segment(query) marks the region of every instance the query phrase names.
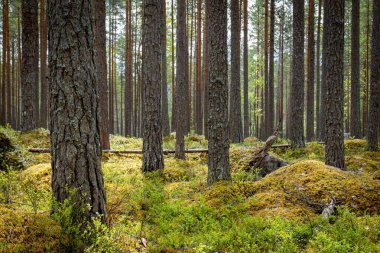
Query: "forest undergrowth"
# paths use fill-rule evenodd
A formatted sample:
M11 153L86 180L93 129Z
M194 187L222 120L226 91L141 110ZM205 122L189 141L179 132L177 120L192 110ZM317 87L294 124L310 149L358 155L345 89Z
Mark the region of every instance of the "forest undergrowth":
M103 154L102 164L107 195L108 227L97 222L73 240L67 233L75 230L65 218L72 209L65 207L51 216L52 199L51 194L51 170L49 154L31 154L28 149L34 147L49 147L49 132L42 129L23 134L8 128L0 128L0 133L11 140L12 150L0 150L1 165L5 168L0 173L0 252L65 252L75 243L86 243L86 252L323 252L380 252L380 152L367 152L365 140L345 140L346 169L342 170L324 165L324 145L313 142L302 149L279 148L271 150L271 155L284 159L291 164L259 179L257 170L247 170L247 163L254 150L263 143L252 137L237 145L231 145L230 158L232 182L221 182L211 186L207 186L207 154L190 154L185 161L176 160L173 155L165 155L165 170L144 175L141 171L142 156L127 154ZM111 149L142 149L142 139L111 136ZM186 148L207 148L207 141L201 136L191 135L186 138ZM321 212L330 202L336 205L335 214L323 219ZM174 135L164 138L164 149L174 149L175 141ZM286 139L278 142L286 144Z

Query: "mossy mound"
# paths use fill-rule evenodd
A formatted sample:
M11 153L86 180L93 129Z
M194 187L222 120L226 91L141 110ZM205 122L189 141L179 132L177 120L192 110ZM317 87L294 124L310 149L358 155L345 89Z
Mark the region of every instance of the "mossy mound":
M308 215L316 215L330 200L334 199L338 205L347 207L359 214L367 213L376 214L380 213L380 181L335 168L318 161L303 161L292 165L281 168L253 184L256 191L253 197L257 201L253 207L253 215L266 216L279 215L291 218Z
M24 210L15 208L7 205L0 205L0 252L58 252L59 245L62 240L61 235L61 228L59 224L50 218L50 212L38 214L29 213Z
M49 148L50 146L50 131L42 128L40 128L27 132L19 133L18 142L24 147L29 149L30 148Z
M20 169L24 168L23 160L21 156L21 151L17 148L16 148L14 139L5 132L0 129L0 171L4 171L14 169Z

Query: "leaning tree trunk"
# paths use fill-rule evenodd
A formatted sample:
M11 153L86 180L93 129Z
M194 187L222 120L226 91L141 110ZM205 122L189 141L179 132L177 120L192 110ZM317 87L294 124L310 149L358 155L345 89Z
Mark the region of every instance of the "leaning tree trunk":
M370 100L370 106L368 122L368 149L374 151L378 149L378 137L379 119L378 117L380 109L380 45L380 0L375 0L373 3L373 16L372 39L371 69Z
M39 49L38 32L38 0L23 0L22 3L22 58L21 83L22 89L21 130L24 131L29 131L35 129L37 125L38 115L38 61L39 63L38 54Z
M52 184L53 194L56 200L61 203L69 199L75 207L81 202L87 207L82 214L84 219L89 221L92 216L103 215L101 220L105 221L106 207L106 199L101 164L100 129L98 114L98 95L96 77L96 70L93 39L92 1L87 0L64 2L57 0L49 0L48 4L49 24L49 50L50 88L51 99L50 103L51 131L52 177Z
M227 40L227 0L206 0L208 3L209 12L208 10L209 54L210 65L209 80L209 115L208 120L209 124L208 163L208 185L220 180L231 180L229 165L229 147L228 124L228 91Z
M163 169L164 165L162 145L161 103L161 18L163 5L160 1L154 0L143 0L144 7L143 36L143 90L143 130L143 163L142 170L145 172L161 169Z
M293 37L292 80L291 88L290 93L290 138L293 147L304 147L304 116L304 1L300 0L293 0Z
M321 102L326 104L326 129L325 152L325 160L326 164L340 168L344 168L344 136L343 132L344 126L344 117L343 113L344 99L343 74L344 48L344 0L326 0L326 8L324 8L324 26L326 29L324 35L327 41L325 51L326 55L324 65L326 88L326 100Z
M360 139L361 135L360 112L360 0L352 0L352 17L351 40L351 93L350 128L350 135Z

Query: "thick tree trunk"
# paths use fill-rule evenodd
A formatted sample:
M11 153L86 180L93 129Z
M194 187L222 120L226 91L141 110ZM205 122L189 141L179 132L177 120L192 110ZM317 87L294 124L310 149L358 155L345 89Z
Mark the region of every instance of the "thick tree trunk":
M314 0L309 0L309 5L308 28L308 35L307 62L307 84L306 91L307 99L306 97L307 102L306 107L306 140L311 142L314 137L314 62L315 64L314 57L314 49L315 45L314 40L314 22L315 4Z
M326 99L321 102L326 104L326 129L325 152L325 160L326 164L340 168L344 168L344 133L343 114L344 98L343 75L344 45L344 0L326 0L325 3L328 8L324 8L324 24L325 30L324 37L327 39L325 51L326 55L324 65L326 88Z
M231 143L237 143L243 141L242 131L241 108L240 73L240 36L241 30L240 23L240 19L239 0L232 0L230 5L231 7L231 75L229 105L229 117L230 139Z
M290 125L290 138L293 147L304 147L305 144L304 139L304 69L304 1L300 0L293 0L293 41L292 72L292 81L290 95L290 116L291 120Z
M167 49L166 36L167 32L166 25L166 1L163 1L162 16L162 25L161 29L162 35L161 41L162 39L162 45L161 66L162 72L161 76L162 92L162 124L163 130L162 128L163 134L164 136L168 136L170 133L170 128L168 110L168 102L167 81L167 64L166 66L167 58Z
M40 0L40 61L41 69L40 67L41 90L41 101L40 114L39 112L40 117L40 121L39 123L40 127L47 128L48 122L48 103L49 105L48 96L48 92L49 86L48 88L47 69L47 18L45 8L45 0Z
M351 39L351 99L350 122L350 135L359 138L361 137L360 116L360 51L360 0L352 0L352 16Z
M186 83L186 73L188 70L186 62L188 61L186 51L188 50L186 40L186 6L185 2L181 0L177 0L177 27L176 50L177 63L176 68L176 132L176 152L175 157L178 159L185 159L184 148L184 136L186 132L187 116L186 95L188 91Z
M248 103L248 2L247 0L243 0L244 4L244 25L243 52L243 58L244 80L244 89L243 93L244 93L243 97L244 103L244 117L243 136L244 138L248 137L251 134L249 133L250 121Z
M39 63L38 55L39 48L38 31L38 0L23 0L22 4L22 67L21 75L22 83L21 81L22 99L21 122L21 131L29 131L35 129L37 125L38 115L38 61Z
M227 45L227 0L207 0L209 9L208 14L209 26L208 30L209 34L209 59L212 64L210 64L209 83L209 140L208 147L209 151L208 164L208 185L220 180L231 180L229 165L229 147L228 124L228 86Z
M100 131L101 145L102 149L110 149L109 133L108 128L109 124L108 113L108 98L107 75L106 43L105 14L106 9L105 4L105 0L95 0L93 8L94 20L94 36L95 58L97 83L99 98L99 105L100 127Z
M374 151L378 149L378 139L379 117L378 117L380 109L380 14L380 0L374 0L373 3L373 20L372 29L371 62L371 74L370 99L370 103L368 123L368 149Z
M51 99L50 104L51 128L52 182L53 194L57 201L61 203L70 197L73 205L78 205L77 198L90 208L85 208L83 215L85 220L89 221L92 216L103 215L101 220L105 221L106 216L106 199L101 164L100 130L98 114L98 95L96 79L96 70L93 40L93 26L91 1L87 0L65 2L54 0L49 0L48 4L49 26L49 63L51 88L50 89ZM72 190L75 190L75 196L71 196ZM68 17L66 11L71 14Z
M143 0L144 7L143 36L143 63L144 67L143 74L143 94L144 100L143 115L143 163L142 170L145 172L161 169L163 169L164 165L162 146L161 99L161 53L162 49L161 40L161 19L163 4L161 1L153 0Z

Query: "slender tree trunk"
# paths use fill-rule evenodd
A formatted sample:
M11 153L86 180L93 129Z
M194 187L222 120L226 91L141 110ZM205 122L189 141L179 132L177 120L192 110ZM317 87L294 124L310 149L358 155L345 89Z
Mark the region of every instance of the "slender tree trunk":
M203 131L202 103L202 57L201 59L202 53L202 40L201 42L202 34L202 0L198 0L197 3L197 60L196 58L197 73L195 101L195 119L196 133L200 135L204 132Z
M274 42L275 38L274 37L275 15L275 0L271 0L270 5L270 37L269 41L270 45L269 54L269 70L268 83L267 104L268 102L267 109L267 115L268 115L267 119L267 123L266 127L267 135L268 136L272 134L274 130L274 99L275 101L274 92Z
M6 83L7 87L6 112L6 119L7 123L11 123L11 117L12 119L11 110L11 105L12 101L11 94L12 87L11 82L11 66L10 43L11 39L10 37L9 10L9 4L8 0L6 0L7 4L6 14L7 26L7 33L6 40L7 38L6 47L6 52L7 50L6 59Z
M293 147L305 147L304 136L304 128L303 124L304 118L304 1L300 0L293 0L293 42L292 75L292 79L290 99L290 116L291 120L290 125L290 138Z
M150 0L143 0L144 7L143 34L143 62L144 66L143 75L144 102L143 113L143 163L142 170L146 172L165 168L164 167L163 153L162 146L161 99L161 53L162 49L161 38L161 22L163 13L162 8L164 7L162 1Z
M316 115L316 129L317 137L319 140L320 134L320 129L321 121L320 117L321 111L320 113L321 97L321 90L320 69L320 48L321 20L321 9L323 4L323 0L319 0L318 9L317 39L316 60L316 86L317 84L316 91L316 111L315 109Z
M360 0L352 0L352 17L351 40L351 99L350 122L350 131L351 135L357 138L361 138L360 115L360 51Z
M371 56L371 75L370 98L370 106L368 124L368 150L374 151L378 149L378 141L379 137L378 135L379 123L380 99L380 15L379 17L380 9L380 0L374 0L373 3L373 14L372 33Z
M125 88L124 95L125 93L124 105L125 111L124 115L125 115L124 119L125 125L125 136L132 136L132 125L133 99L133 95L132 72L132 61L133 63L132 50L133 50L132 45L133 40L132 39L133 34L132 31L132 17L131 13L132 5L132 0L126 0L126 46L125 44L126 51L125 74Z
M369 76L369 57L370 51L369 53L370 35L369 37L370 31L370 2L371 1L367 0L367 16L366 23L367 21L366 30L366 50L365 71L365 81L364 86L363 107L363 136L366 136L368 132L368 119L369 99L369 81L370 83Z
M109 105L108 107L109 113L109 131L110 135L115 133L114 128L114 103L113 82L113 21L114 23L112 14L113 10L113 1L109 1L110 6L109 23L109 28L108 55L109 55L108 59L109 63L108 68L109 69L108 74L108 85L109 97L108 101Z
M16 91L15 72L15 65L16 67L15 60L15 40L16 39L12 38L11 47L11 88L12 86L11 93L11 99L11 119L10 120L12 128L15 129L16 125L15 121L16 117L15 107L16 105L15 100L16 102Z
M307 99L306 97L307 102L306 107L306 140L311 142L314 137L314 78L314 63L315 65L314 57L314 53L315 53L314 49L315 45L314 38L314 22L315 4L314 0L309 0L309 5L308 28L308 39L307 60L306 58L307 64L307 80L306 93Z
M324 35L327 41L325 50L326 56L324 64L325 77L326 81L326 100L321 102L326 104L326 129L325 152L325 160L326 164L340 168L344 168L344 118L343 114L344 98L343 75L344 45L344 0L326 0L326 8L324 8L324 23L325 31Z
M185 18L186 12L186 6L185 1L177 0L177 29L176 52L177 61L176 74L176 121L177 119L176 128L176 152L175 157L178 159L185 159L184 146L184 137L186 130L187 112L186 114L187 109L186 104L187 102L185 98L188 91L186 83L186 73L188 70L185 63L189 60L186 57L187 46L185 41L186 39L186 22Z
M245 138L249 136L250 117L249 113L248 102L248 2L247 0L243 0L244 4L244 32L243 45L244 49L243 53L243 57L244 79L244 92L243 90L244 96L243 95L244 104L244 118L243 137Z
M35 129L37 125L38 115L38 53L39 49L38 32L38 0L22 0L22 46L22 71L21 75L22 81L21 91L22 89L21 131L29 131Z
M162 90L162 119L163 135L167 137L170 133L170 128L168 110L168 103L167 82L167 64L166 66L167 58L167 49L166 36L167 32L166 25L166 1L163 1L162 16L162 30L161 28L162 36L162 45L161 66L162 72L161 76Z
M285 15L285 9L284 11L285 4L284 0L283 0L281 12L280 36L280 66L279 87L278 108L278 113L279 131L282 132L283 130L283 101L284 71L284 35Z
M207 0L209 3L208 8L209 29L208 27L209 37L209 50L210 62L209 87L209 124L208 163L208 185L220 180L231 180L229 165L229 147L228 124L228 82L227 49L227 0Z
M240 23L240 19L239 0L232 0L231 3L231 68L230 97L229 108L230 108L229 115L230 139L231 143L240 143L243 139L242 131L241 108L240 69L240 34L241 28Z
M62 203L68 198L77 209L83 203L83 219L89 222L91 218L102 214L102 221L106 221L106 199L101 164L100 130L98 112L98 95L95 70L96 72L93 38L92 1L87 0L64 2L56 0L48 0L49 28L49 58L51 102L50 112L51 118L51 125L52 182L53 194L56 200ZM67 16L63 10L67 10L71 15ZM72 190L76 190L72 197ZM65 66L64 71L61 67Z
M268 124L269 114L269 110L268 106L269 104L268 100L269 96L269 82L268 77L269 79L268 62L268 0L264 0L264 9L265 7L264 16L264 84L263 91L264 89L263 96L263 116L262 133L262 138L263 140L267 138L269 136L268 132L270 132L267 130L269 123Z
M209 101L208 97L209 91L209 29L209 21L208 17L209 1L205 0L204 22L203 49L203 79L204 97L204 101L203 106L204 104L203 119L204 124L203 128L205 137L207 140L209 136L208 133L208 123L209 105Z
M47 21L45 7L45 0L40 0L40 61L41 69L40 67L41 90L41 96L40 119L40 124L39 122L40 127L47 128L48 122L48 92L49 86L48 88L47 69L47 60L46 62L47 56Z
M100 127L100 131L101 145L102 149L109 149L110 147L108 127L108 98L107 75L107 69L106 46L106 27L105 29L106 21L106 7L105 0L95 0L93 2L94 6L93 10L94 16L94 37L95 57L97 84L99 99L99 105Z
M17 39L18 63L18 76L17 97L17 129L20 129L21 123L21 79L22 65L21 67L22 62L21 43L21 13L19 9L18 11L17 28L18 30Z
M171 127L172 131L175 131L176 129L176 98L175 93L176 95L175 88L175 72L174 61L175 57L174 53L174 0L171 0L171 54L172 58L171 60L172 80L172 112Z
M7 123L7 100L6 87L7 85L6 80L7 64L7 47L8 39L7 39L9 27L8 18L9 20L8 13L9 5L8 0L4 0L3 3L3 37L2 54L3 58L2 65L2 87L1 94L1 114L0 118L1 120L1 124L4 125Z

